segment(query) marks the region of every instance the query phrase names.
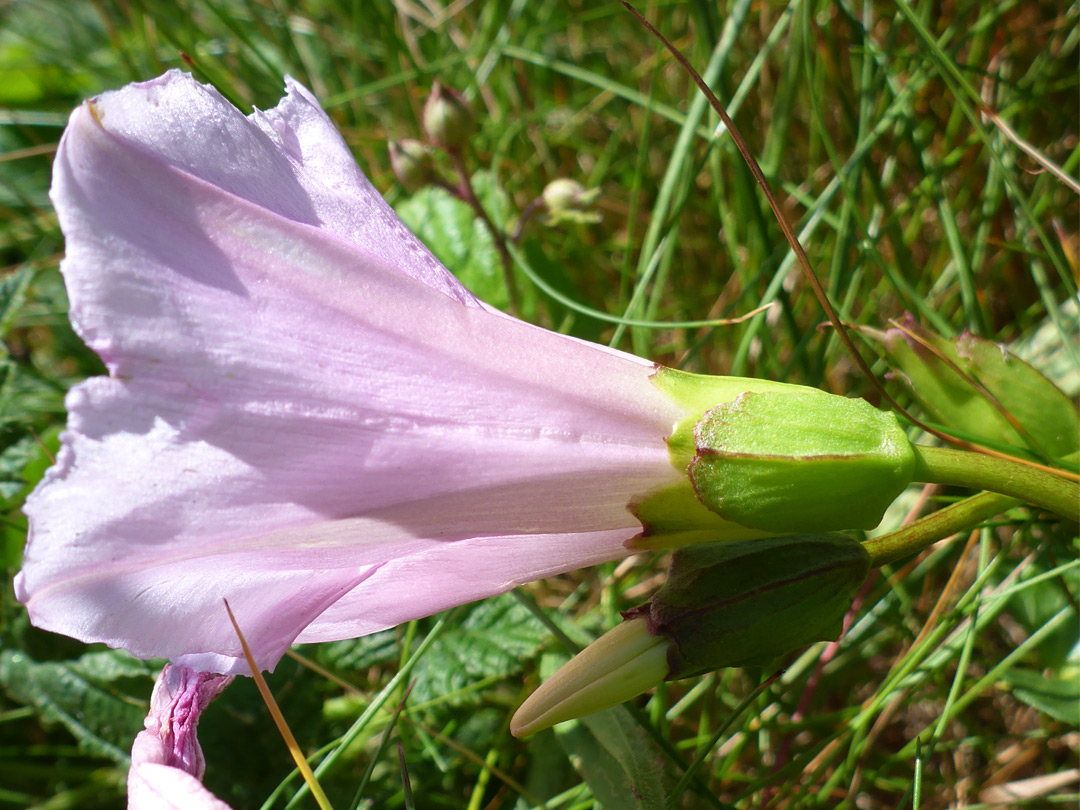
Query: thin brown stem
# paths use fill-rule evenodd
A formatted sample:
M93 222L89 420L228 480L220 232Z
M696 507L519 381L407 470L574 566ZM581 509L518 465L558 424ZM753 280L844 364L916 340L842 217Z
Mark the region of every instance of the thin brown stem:
M448 149L447 153L459 177L458 195L471 207L490 233L500 255L508 301L508 310L510 314L517 315L519 311L518 296L516 285L513 275L513 261L506 243L506 237L493 222L473 189L461 149Z
M524 232L525 227L527 223L531 218L544 204L543 197L536 197L527 204L520 214L515 229L509 238L510 242L515 244L519 242Z

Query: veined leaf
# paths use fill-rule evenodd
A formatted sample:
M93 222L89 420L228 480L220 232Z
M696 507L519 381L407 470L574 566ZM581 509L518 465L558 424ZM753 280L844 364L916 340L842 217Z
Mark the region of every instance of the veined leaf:
M416 681L411 698L413 702L424 702L450 695L452 703L460 703L460 699L453 697L454 693L487 678L502 678L520 671L526 661L549 637L546 628L509 594L504 595L478 603L458 626L445 632L414 670Z
M124 764L129 762L129 748L136 734L142 729L153 681L153 672L147 664L119 651L90 652L73 661L57 662L36 662L20 651L2 650L0 654L0 685L13 701L33 708L44 723L60 723L69 730L85 752Z

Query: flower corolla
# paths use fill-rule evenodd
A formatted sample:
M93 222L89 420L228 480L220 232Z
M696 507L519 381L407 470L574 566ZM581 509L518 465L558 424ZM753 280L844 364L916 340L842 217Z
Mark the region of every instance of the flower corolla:
M357 637L543 577L623 556L642 527L627 505L685 478L672 464L665 440L688 411L651 381L656 367L647 361L535 327L495 311L472 296L400 222L363 174L327 115L308 91L291 80L278 107L244 116L215 91L176 70L156 79L104 94L75 109L56 155L51 196L66 238L64 274L73 326L109 371L70 390L69 416L57 462L25 504L31 531L15 591L39 627L217 673L248 671L222 600L233 606L261 668L271 668L291 644Z

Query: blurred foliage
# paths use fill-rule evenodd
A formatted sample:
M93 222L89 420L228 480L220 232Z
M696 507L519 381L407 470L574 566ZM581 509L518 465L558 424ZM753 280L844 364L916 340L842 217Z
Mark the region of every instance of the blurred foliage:
M70 329L58 263L64 246L47 198L51 158L70 110L88 96L174 68L189 69L243 109L272 107L289 73L319 96L374 183L474 291L504 307L508 277L519 289L522 314L536 323L694 371L756 375L879 400L830 331L744 164L686 76L618 3L555 0L455 3L340 0L11 0L0 7L0 468L5 587L0 608L0 805L16 807L117 807L122 801L126 751L146 709L155 666L34 630L10 590L27 526L18 508L57 452L66 389L103 368ZM536 616L585 642L654 589L661 561L643 558L529 586L521 604L510 596L453 612L445 626L426 620L370 637L300 650L320 671L286 658L269 681L302 747L311 753L349 734L349 744L323 782L337 806L407 807L394 745L380 744L404 688L390 679L438 626L443 628L408 676L417 682L388 739L401 742L417 805L431 808L878 807L971 805L987 787L1075 766L1078 573L1076 531L1018 509L960 541L940 546L875 578L845 639L819 662L820 645L791 660L779 682L736 715L760 673L736 670L665 685L636 705L521 742L508 736L507 718L539 676L540 652L566 651ZM906 312L945 341L965 332L1006 344L1074 398L1080 377L1076 299L1080 211L1076 194L982 112L989 107L1040 155L1074 178L1080 165L1077 6L1045 2L665 2L640 7L707 77L744 133L845 321L854 325L884 376L884 329ZM443 188L404 194L389 167L387 140L419 137L422 104L435 77L466 94L478 122L468 166L498 228L520 231L520 263L504 275L489 235ZM286 753L251 683L241 679L209 709L201 726L210 786L234 807L285 806L297 788ZM559 177L599 190L599 223L551 225L522 213ZM667 328L666 322L734 317L768 302L776 306L732 327ZM915 501L914 493L885 519L894 528ZM668 792L695 759L687 788Z

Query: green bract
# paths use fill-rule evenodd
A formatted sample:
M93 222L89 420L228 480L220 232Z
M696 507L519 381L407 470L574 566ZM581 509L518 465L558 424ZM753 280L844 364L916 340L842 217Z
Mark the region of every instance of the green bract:
M753 528L780 533L803 531L817 532L877 526L886 509L911 481L916 457L896 417L858 400L811 391L795 393L746 393L707 412L694 428L697 454L688 471L698 497L704 505L726 519Z
M965 432L974 439L1012 446L1011 452L1027 453L1033 458L1046 462L1067 457L1080 446L1080 421L1075 404L1042 374L1012 354L1002 345L965 333L955 340L948 340L917 325L910 316L899 325L889 330L885 337L886 355L895 368L897 378L905 384L934 421Z
M677 483L652 492L630 503L631 512L642 522L643 533L628 545L637 549L660 549L724 540L737 540L771 536L774 532L764 531L735 523L710 510L700 501L688 474ZM730 402L746 392L784 392L792 394L803 392L828 396L822 392L800 386L756 379L699 375L661 367L652 376L653 383L684 408L687 416L679 422L666 441L673 466L685 474L697 455L695 426L707 411L721 403Z
M893 415L879 411L863 401L837 396L809 387L746 378L701 376L662 368L653 377L654 383L686 409L687 414L667 440L673 466L688 474L684 480L636 500L629 506L645 529L632 544L635 548L667 548L721 540L740 540L786 533L874 528L895 497L911 482L915 460L909 441Z
M852 598L870 571L870 556L858 542L842 535L808 535L694 546L674 551L667 581L650 602L624 614L627 619L646 617L650 633L673 641L668 650L669 679L681 678L728 666L765 665L784 654L817 641L837 638Z

